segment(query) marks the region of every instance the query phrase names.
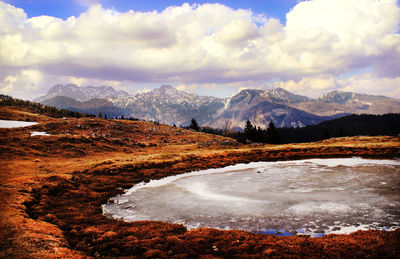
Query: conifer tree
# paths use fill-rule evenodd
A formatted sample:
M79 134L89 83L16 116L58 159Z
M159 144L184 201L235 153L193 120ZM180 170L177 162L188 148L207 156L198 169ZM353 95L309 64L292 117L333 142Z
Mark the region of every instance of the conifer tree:
M266 134L267 142L271 144L279 144L279 138L278 133L275 127L275 126L272 121L269 124Z
M329 139L330 138L330 134L327 128L325 127L323 127L322 132L322 138L325 139Z
M244 128L244 133L248 136L250 135L254 128L254 127L250 121L248 120L247 119L246 124Z
M200 128L198 124L194 118L192 118L191 123L189 126L189 129L192 129L198 131L200 130Z

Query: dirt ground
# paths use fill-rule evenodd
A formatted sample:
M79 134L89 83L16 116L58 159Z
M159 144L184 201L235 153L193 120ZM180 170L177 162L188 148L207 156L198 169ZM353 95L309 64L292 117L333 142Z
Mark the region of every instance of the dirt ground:
M95 118L52 118L32 112L29 108L17 107L0 107L0 119L34 121L40 124L24 128L0 129L0 251L0 258L85 258L89 257L178 258L254 258L277 257L345 257L400 258L400 230L391 232L377 231L361 231L348 235L331 235L321 238L302 236L281 237L234 230L228 231L204 228L188 231L183 225L149 221L127 223L102 216L101 204L105 203L112 197L140 182L201 169L221 167L234 164L258 161L271 161L321 157L350 157L355 156L381 158L400 158L400 138L387 136L373 137L351 137L331 139L315 143L276 145L242 145L228 138L185 130L152 122L111 120ZM51 136L30 136L31 131L48 132Z

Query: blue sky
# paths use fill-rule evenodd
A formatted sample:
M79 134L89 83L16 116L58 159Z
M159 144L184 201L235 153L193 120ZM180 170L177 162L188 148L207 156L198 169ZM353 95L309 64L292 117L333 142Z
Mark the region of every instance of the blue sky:
M220 3L235 9L251 9L253 12L267 15L269 17L279 18L284 23L286 14L299 0L254 0L208 1L179 1L165 0L161 1L157 0L148 0L144 1L134 0L102 0L100 1L96 1L106 8L113 8L120 12L131 10L146 12L156 10L159 12L170 6L179 6L185 3L191 4L196 3L200 4L205 3ZM90 1L66 0L5 0L4 2L8 3L25 10L29 17L44 15L54 16L60 18L65 19L71 16L78 16L87 9L86 3Z
M332 90L347 91L390 96L400 98L400 8L398 0L280 0L216 1L94 0L0 0L0 93L26 99L32 99L47 92L53 85L74 83L80 86L91 85L106 85L132 93L148 91L167 83L180 90L205 95L228 97L245 88L270 89L280 87L295 93L312 97L318 97Z

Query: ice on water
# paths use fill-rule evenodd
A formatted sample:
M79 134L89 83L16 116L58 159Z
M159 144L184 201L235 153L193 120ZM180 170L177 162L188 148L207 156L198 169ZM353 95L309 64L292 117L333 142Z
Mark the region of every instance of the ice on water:
M190 228L209 227L224 229L239 229L268 233L271 229L294 233L310 233L314 235L321 233L347 233L360 229L383 229L390 230L400 227L400 160L370 160L358 158L347 159L314 159L284 162L257 162L195 172L170 177L136 185L121 196L114 197L113 202L103 205L103 212L107 215L128 221L147 220L156 220L182 223Z

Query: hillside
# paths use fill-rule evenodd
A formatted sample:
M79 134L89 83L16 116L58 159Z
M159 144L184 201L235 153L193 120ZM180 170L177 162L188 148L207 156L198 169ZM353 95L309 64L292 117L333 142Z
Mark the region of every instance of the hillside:
M332 137L357 136L362 135L367 136L390 135L392 136L400 134L400 114L394 114L374 115L363 114L359 115L351 115L323 122L318 124L296 129L290 128L286 128L278 129L279 136L281 143L308 142L316 141Z
M291 95L283 96L282 95L273 97L269 94L261 90L243 90L229 100L224 109L219 112L219 115L212 120L205 123L202 125L214 128L223 129L242 130L247 120L250 120L254 125L265 129L271 120L277 127L303 127L307 125L317 124L323 121L331 119L335 117L327 117L320 116L294 108L283 103L290 101L302 100L300 96Z
M316 157L333 157L354 156L387 158L400 157L400 143L398 137L359 137L332 139L316 143L274 146L268 145L242 145L231 139L177 128L152 122L119 120L109 120L97 118L48 117L44 110L39 113L31 106L1 106L0 119L30 121L40 123L26 128L0 129L0 194L3 201L0 206L0 258L33 258L64 257L83 258L131 256L167 258L172 257L261 257L276 256L349 257L381 256L390 258L400 254L400 230L392 232L374 231L362 231L347 235L330 235L324 238L310 238L298 236L282 237L232 230L200 229L188 230L180 224L146 221L127 223L102 216L101 204L136 183L201 169L221 167L238 163L247 163L253 161L270 161ZM50 136L31 136L32 131L45 132Z
M304 127L299 127L295 128L291 127L287 127L266 129L266 130L254 127L250 122L248 129L243 132L232 133L220 132L221 135L231 136L241 142L245 142L248 140L261 143L272 143L277 144L311 142L318 141L334 137L357 136L363 135L366 136L372 136L387 135L391 136L400 135L400 114L369 115L365 114L357 115L353 114L339 118L325 121L315 125L311 125Z
M42 103L48 106L53 106L58 108L70 110L75 111L82 113L87 113L97 115L101 113L110 117L114 117L127 116L130 114L129 110L117 107L115 107L113 103L105 99L96 98L85 101L78 101L72 98L64 96L58 96L42 101Z

